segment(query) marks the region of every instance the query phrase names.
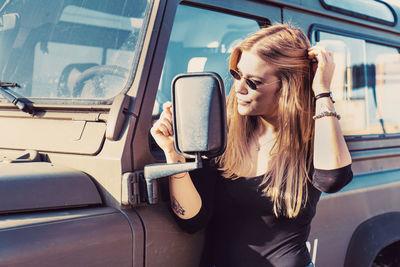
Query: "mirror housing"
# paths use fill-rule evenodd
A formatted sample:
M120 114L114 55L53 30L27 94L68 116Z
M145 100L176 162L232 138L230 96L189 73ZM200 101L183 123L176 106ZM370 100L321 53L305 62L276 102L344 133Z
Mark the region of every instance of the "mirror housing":
M164 163L147 165L144 169L144 175L147 185L148 200L150 204L157 203L156 179L178 173L194 170L202 167L202 158L210 158L219 156L225 151L226 145L226 113L225 92L223 82L221 78L218 74L211 72L203 73L190 73L177 75L173 80L171 85L173 109L173 125L175 145L177 152L186 158L194 158L194 161L183 163L168 164Z
M190 73L186 74L181 74L175 77L172 83L173 122L173 125L176 151L186 158L194 157L198 153L205 157L210 158L218 156L225 150L226 144L226 116L225 99L223 83L219 75L215 73Z

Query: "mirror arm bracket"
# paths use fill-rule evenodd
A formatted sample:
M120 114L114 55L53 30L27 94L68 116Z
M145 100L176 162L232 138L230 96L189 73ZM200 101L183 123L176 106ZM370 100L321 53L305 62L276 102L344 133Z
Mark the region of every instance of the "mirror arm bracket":
M194 170L202 167L202 162L201 158L200 153L196 153L195 161L193 162L180 163L166 164L165 163L151 164L144 167L144 174L147 186L148 200L149 204L154 204L158 202L157 179L163 177L169 176L175 174Z

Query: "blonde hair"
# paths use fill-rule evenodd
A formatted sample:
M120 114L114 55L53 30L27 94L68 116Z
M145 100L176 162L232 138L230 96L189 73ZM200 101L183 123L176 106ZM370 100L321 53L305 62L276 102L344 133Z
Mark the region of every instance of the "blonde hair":
M231 56L229 67L235 70L243 51L250 51L255 53L267 63L277 68L276 76L281 80L281 88L277 91L278 109L275 129L276 139L272 149L267 171L261 184L266 195L270 197L274 205L274 212L277 217L282 214L290 218L296 217L299 213L301 206L305 205L308 193L306 184L311 163L313 147L314 124L312 119L315 109L314 94L311 88L312 77L310 61L307 57L307 50L310 46L308 39L301 30L284 24L278 24L265 28L263 28L250 36L234 49ZM255 132L261 126L260 118L256 116L243 116L238 113L236 94L233 86L227 100L228 130L228 139L226 152L218 159L224 178L236 178L246 176L253 165L249 161L250 155L250 145L255 137Z

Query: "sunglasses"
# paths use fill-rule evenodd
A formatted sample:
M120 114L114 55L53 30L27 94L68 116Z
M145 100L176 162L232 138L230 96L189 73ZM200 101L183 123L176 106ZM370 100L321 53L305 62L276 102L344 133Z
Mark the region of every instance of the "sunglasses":
M268 83L256 82L250 79L246 78L244 78L237 70L231 69L230 68L230 73L234 79L240 81L243 77L244 79L249 88L253 90L257 90L257 87L262 84L265 85L269 85L277 82L281 80L272 81L274 82Z

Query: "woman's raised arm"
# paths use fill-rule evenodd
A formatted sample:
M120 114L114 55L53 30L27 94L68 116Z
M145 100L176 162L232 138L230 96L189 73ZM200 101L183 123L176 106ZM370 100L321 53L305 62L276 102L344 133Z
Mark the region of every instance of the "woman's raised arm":
M322 170L331 170L341 168L351 164L351 157L342 133L339 123L340 116L335 112L333 101L328 97L322 97L318 98L319 95L330 92L330 87L335 65L333 61L333 56L332 52L329 52L323 47L314 46L309 49L309 55L310 59L316 59L318 63L314 78L312 87L316 97L316 101L315 122L314 155L314 168Z
M202 205L202 201L200 196L194 185L188 172L172 175L169 179L169 185L171 202L171 206L175 214L182 219L188 219L192 218L198 214ZM164 152L166 157L167 163L172 163L185 162L185 158L177 153L174 146L174 136L172 124L172 102L168 102L163 105L163 111L158 121L153 126L150 131L154 139Z

